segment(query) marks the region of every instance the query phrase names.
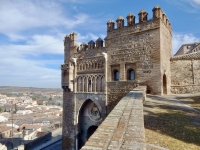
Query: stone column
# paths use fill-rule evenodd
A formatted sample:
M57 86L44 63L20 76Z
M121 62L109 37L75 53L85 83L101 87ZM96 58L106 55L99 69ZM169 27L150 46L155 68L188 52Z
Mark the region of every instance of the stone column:
M106 82L104 84L105 88L104 86L104 91L106 94L106 116L107 114L107 110L108 100L107 87L107 83L108 79L107 76L108 78L107 71L108 71L107 64L107 53L103 53L105 52L101 53L104 55L105 59L105 65L104 63L105 69L104 67L105 71L105 78L104 82Z
M123 81L127 78L124 77L126 77L125 64L126 63L121 63L120 66L120 80Z
M74 82L74 93L78 92L77 91L77 82L78 84L77 77L77 61L76 63L77 58L72 58L74 62L74 78L73 76Z
M94 92L96 93L97 82L97 78L94 78L94 83L95 81L94 88Z

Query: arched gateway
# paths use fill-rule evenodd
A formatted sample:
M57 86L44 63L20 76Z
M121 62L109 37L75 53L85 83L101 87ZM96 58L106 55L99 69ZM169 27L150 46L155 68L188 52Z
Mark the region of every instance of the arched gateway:
M78 145L79 149L81 148L88 139L94 132L97 128L100 123L101 123L102 119L100 106L97 102L93 102L93 101L89 99L84 102L79 111L78 118Z

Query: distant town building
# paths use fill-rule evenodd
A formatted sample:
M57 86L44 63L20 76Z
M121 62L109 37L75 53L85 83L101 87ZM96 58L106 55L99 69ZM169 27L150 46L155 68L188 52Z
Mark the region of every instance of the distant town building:
M175 55L176 56L181 55L188 54L196 52L199 52L200 50L200 42L194 42L196 43L187 44L183 44L179 49Z

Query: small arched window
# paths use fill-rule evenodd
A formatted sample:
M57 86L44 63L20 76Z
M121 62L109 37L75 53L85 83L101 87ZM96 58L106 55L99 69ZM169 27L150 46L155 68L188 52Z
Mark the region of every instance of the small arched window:
M119 71L118 70L114 70L113 75L114 73L114 81L119 81Z
M88 92L91 92L91 85L92 83L90 78L88 81Z
M133 69L129 69L128 72L128 80L135 80L135 73Z

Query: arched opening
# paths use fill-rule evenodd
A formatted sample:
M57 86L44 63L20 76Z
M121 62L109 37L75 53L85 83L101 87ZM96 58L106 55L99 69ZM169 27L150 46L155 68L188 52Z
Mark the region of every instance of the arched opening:
M100 92L101 80L100 76L99 75L96 79L96 92Z
M85 143L88 139L94 132L101 121L102 119L101 114L100 107L99 105L94 103L92 100L89 99L85 101L81 107L78 114L78 146L79 150Z
M84 77L83 88L83 92L87 92L87 79L88 78Z
M135 73L133 69L129 69L127 73L127 79L130 80L135 80Z
M93 76L91 82L92 80L92 92L95 92L95 78Z
M92 82L90 78L88 80L88 92L92 92L91 85L92 87Z
M114 81L119 81L119 71L118 70L114 70L113 73L113 77Z
M167 94L167 78L165 74L163 76L163 94Z
M88 140L90 136L95 132L98 127L96 126L90 126L87 131L87 138Z
M79 92L83 92L83 79L84 78L80 77L79 82Z
M105 90L105 76L101 77L101 92L104 92Z
M81 82L82 78L80 76L77 80L77 92L81 92L81 86L82 80Z

